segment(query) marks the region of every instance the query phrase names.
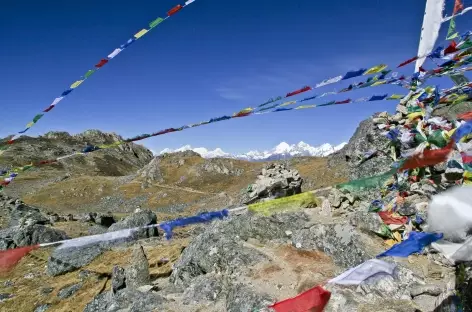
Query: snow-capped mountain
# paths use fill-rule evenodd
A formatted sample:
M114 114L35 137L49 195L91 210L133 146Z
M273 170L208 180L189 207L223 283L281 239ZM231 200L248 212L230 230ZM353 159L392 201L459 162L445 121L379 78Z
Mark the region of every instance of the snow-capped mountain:
M203 147L193 148L189 145L182 146L181 148L173 150L168 148L163 150L158 154L181 152L191 150L199 154L204 158L214 158L218 157L225 158L231 158L252 161L265 161L285 159L298 156L315 156L322 157L333 153L343 148L347 143L344 142L335 146L327 143L316 147L311 146L305 142L301 142L291 145L283 141L271 150L267 151L250 151L244 154L232 155L223 151L222 149L218 148L214 150L209 150Z

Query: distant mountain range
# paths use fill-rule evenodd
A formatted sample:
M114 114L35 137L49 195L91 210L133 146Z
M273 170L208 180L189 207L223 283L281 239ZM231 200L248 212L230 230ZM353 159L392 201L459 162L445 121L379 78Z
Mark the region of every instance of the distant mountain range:
M174 150L167 148L161 151L159 154L180 152L191 150L199 154L204 158L214 158L218 157L223 158L230 158L251 161L266 161L286 159L298 156L312 156L323 157L333 153L343 148L347 143L344 142L336 146L326 143L316 147L311 146L305 142L301 142L291 145L283 141L271 150L267 151L250 151L244 154L233 155L225 152L220 148L217 148L213 150L209 150L203 147L193 148L189 145L186 145Z

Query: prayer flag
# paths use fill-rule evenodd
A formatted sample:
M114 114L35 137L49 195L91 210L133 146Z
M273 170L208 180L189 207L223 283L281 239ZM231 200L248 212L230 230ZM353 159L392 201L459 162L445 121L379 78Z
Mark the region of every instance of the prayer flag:
M183 7L182 5L178 4L167 12L168 16L170 16L176 13L182 9Z
M113 52L108 55L108 58L111 59L112 59L119 54L122 50L118 48L116 48ZM90 72L90 76L93 72L93 70L91 74Z
M84 77L86 78L89 78L95 71L96 70L89 70L85 73ZM111 57L109 56L108 56L109 58Z
M285 102L279 105L282 106L280 107L291 105L297 103L297 101L287 101L289 102Z
M149 31L146 29L142 29L142 30L135 34L134 37L137 39L141 38L144 35Z
M286 97L288 97L296 95L307 91L311 90L313 89L309 86L306 86L302 88L292 92L288 93L287 93Z
M412 58L406 61L405 61L399 65L398 64L398 68L404 66L413 62L417 60L419 58L416 56Z
M385 262L381 260L375 259L371 259L357 266L346 271L340 275L328 281L328 283L343 285L358 285L370 277L380 275L380 274L392 276L397 265L395 263L391 263Z
M386 66L388 65L382 64L375 66L367 70L363 75L367 75L381 72L388 67Z
M69 89L65 91L61 94L61 97L63 97L69 94L74 90L71 89Z
M155 27L160 24L160 23L164 21L164 19L160 17L159 17L153 21L149 24L149 26L151 29Z
M423 249L425 247L436 241L440 240L443 236L443 234L420 232L411 231L409 235L408 239L402 242L395 245L388 250L378 255L377 257L391 256L394 257L407 257L411 254L421 252Z
M107 62L108 64L108 60L107 59L103 59L99 61L95 66L96 68L100 68L106 64Z
M343 76L339 76L324 80L320 83L316 84L315 88L317 88L334 83L338 82L343 79Z
M79 80L75 82L69 87L72 89L76 88L77 87L81 84L82 84L84 80Z
M347 72L342 78L341 80L344 80L360 76L366 72L366 69L358 69L360 70L351 71Z
M273 304L269 306L277 312L322 312L324 308L330 299L331 293L320 286L317 286L302 293L295 297L284 300Z

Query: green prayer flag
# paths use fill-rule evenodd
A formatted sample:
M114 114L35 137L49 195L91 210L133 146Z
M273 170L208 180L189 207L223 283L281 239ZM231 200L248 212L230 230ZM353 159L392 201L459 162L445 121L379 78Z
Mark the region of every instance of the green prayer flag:
M374 188L379 188L383 187L386 182L397 172L398 168L394 168L389 171L380 175L372 176L373 177L363 178L336 185L337 188L349 191L350 192L358 190Z
M452 18L450 22L447 35L446 40L451 40L457 37L458 37L458 33L456 32L456 28L454 18Z
M442 130L434 130L428 137L428 143L433 144L438 147L442 148L446 146L448 142L444 136Z
M463 168L465 171L469 171L472 172L472 164L463 164Z
M96 70L89 70L85 73L84 77L87 78L91 76L95 71Z
M40 114L36 115L33 119L34 124L35 123L40 119L42 118L44 114Z
M159 17L159 18L156 19L149 24L149 27L152 28L156 27L159 24L164 21L164 19Z
M454 83L458 86L469 83L469 80L462 74L454 74L456 75L451 75L449 76Z

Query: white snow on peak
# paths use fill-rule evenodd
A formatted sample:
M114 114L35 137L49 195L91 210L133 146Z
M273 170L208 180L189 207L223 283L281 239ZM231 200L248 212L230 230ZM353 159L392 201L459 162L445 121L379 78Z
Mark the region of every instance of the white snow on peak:
M335 146L328 143L315 147L302 141L297 144L293 144L291 145L285 142L282 142L272 149L267 151L250 151L244 154L232 155L223 151L220 147L213 150L209 150L203 147L192 148L190 145L186 145L174 150L167 148L161 151L159 154L181 152L191 150L199 154L204 158L229 158L246 160L251 161L262 161L273 160L288 159L297 156L311 156L322 157L327 156L343 148L348 143L344 142Z

